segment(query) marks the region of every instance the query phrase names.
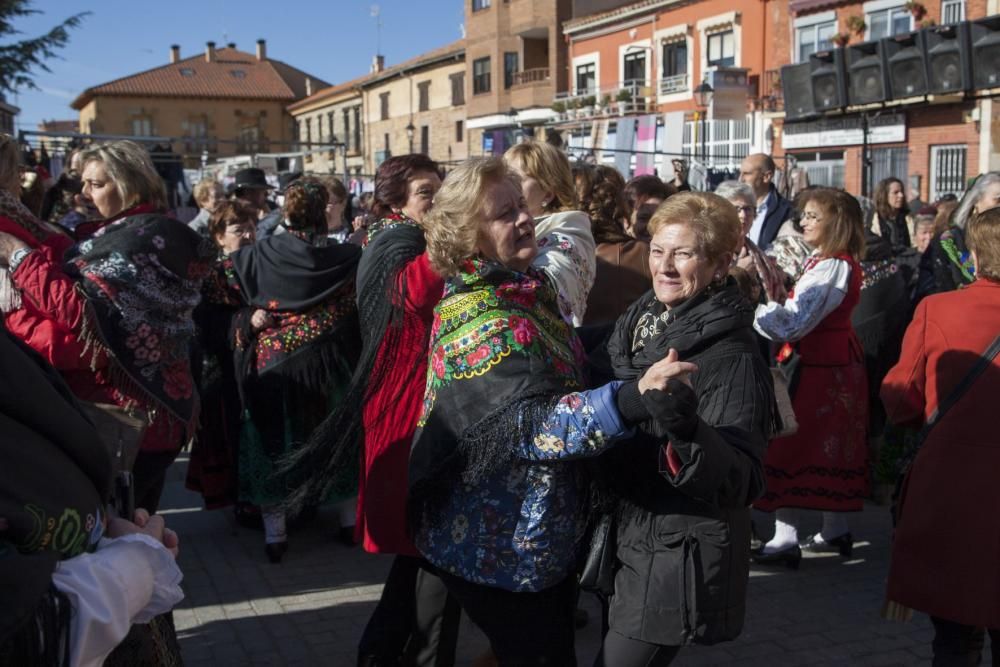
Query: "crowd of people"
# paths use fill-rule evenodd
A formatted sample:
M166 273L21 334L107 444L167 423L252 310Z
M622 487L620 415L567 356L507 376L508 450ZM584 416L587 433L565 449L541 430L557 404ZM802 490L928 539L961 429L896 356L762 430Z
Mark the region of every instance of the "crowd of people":
M884 433L912 430L901 458L885 615L925 612L934 620L934 664L976 664L988 634L1000 639L1000 599L995 582L1000 526L989 518L1000 506L990 484L1000 456L983 404L1000 386L1000 173L982 174L959 199L907 204L905 185L893 177L878 183L872 201L832 187L806 187L790 199L781 194L776 161L762 153L743 159L739 179L693 193L680 175L668 183L653 174L627 179L611 167L571 162L558 147L538 140L516 144L501 157L471 158L446 172L424 154L389 157L379 166L371 199L360 202L334 177L295 174L273 189L261 169L242 169L229 190L210 178L192 188L199 213L183 223L168 209L162 181L143 147L123 140L79 150L42 198L25 196L21 152L12 137L0 136L0 306L2 310L0 413L7 435L0 446L0 574L11 598L0 621L0 664L153 664L172 646L170 610L182 597L176 556L182 542L157 513L167 470L184 447L192 447L186 482L211 510L231 506L240 525L262 530L266 559L281 564L297 523L333 506L338 540L394 557L381 597L359 641L358 665L453 665L462 610L489 640L493 665L572 665L581 589L602 599L604 636L597 665L668 665L685 645L735 641L743 629L750 566L800 568L803 551L854 552L850 513L863 510ZM799 535L801 510L822 512L820 532Z

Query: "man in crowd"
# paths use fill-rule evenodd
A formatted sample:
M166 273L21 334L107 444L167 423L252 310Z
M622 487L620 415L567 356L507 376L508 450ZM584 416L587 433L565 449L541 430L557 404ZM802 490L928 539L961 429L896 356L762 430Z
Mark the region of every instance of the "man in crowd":
M791 216L791 203L779 194L773 182L776 169L773 159L768 154L756 153L746 157L740 165L740 180L752 188L757 204L756 215L748 236L763 251L770 247L783 223Z

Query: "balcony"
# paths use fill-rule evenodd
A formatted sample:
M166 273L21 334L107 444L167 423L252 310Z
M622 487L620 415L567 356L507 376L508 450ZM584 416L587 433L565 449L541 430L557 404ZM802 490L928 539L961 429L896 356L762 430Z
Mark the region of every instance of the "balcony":
M528 69L513 73L512 82L509 92L511 106L518 109L523 109L548 106L552 99L552 81L548 67Z
M529 69L513 73L513 77L512 89L519 86L529 85L541 83L546 84L550 81L550 72L548 67Z
M656 90L642 81L627 81L611 87L587 89L573 93L565 92L557 94L552 104L553 110L560 114L560 120L565 122L654 112L656 107Z
M753 86L751 81L751 101L756 110L777 112L784 110L784 101L781 81L780 70L776 69L764 71L757 82L758 94L753 95Z
M685 73L662 78L659 82L659 93L663 95L679 93L688 91L690 87L689 79L689 75Z

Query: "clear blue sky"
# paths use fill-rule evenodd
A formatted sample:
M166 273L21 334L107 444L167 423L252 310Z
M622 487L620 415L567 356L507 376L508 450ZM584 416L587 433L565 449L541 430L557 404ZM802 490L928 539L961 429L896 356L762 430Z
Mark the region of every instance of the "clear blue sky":
M14 25L27 37L39 35L71 15L88 9L91 13L71 34L68 46L60 51L60 57L47 62L53 73L38 72L35 80L41 91L22 91L11 101L22 109L17 121L19 129L34 129L41 120L78 118L68 104L85 88L169 62L169 45L180 44L182 58L204 51L206 41L214 41L220 46L234 41L239 49L253 53L257 38L267 39L268 55L334 84L362 75L367 72L376 49L376 29L370 6L378 4L381 15L381 49L389 66L460 38L464 0L171 0L34 0L33 5L41 14L16 21Z

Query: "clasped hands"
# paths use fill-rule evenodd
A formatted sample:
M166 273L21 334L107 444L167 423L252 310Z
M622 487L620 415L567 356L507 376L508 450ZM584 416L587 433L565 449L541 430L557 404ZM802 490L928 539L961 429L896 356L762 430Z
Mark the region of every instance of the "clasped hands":
M648 368L638 382L638 386L644 406L660 429L684 439L690 439L697 428L698 420L697 412L698 400L691 383L691 374L699 371L695 363L680 361L676 349L671 348L665 357Z

